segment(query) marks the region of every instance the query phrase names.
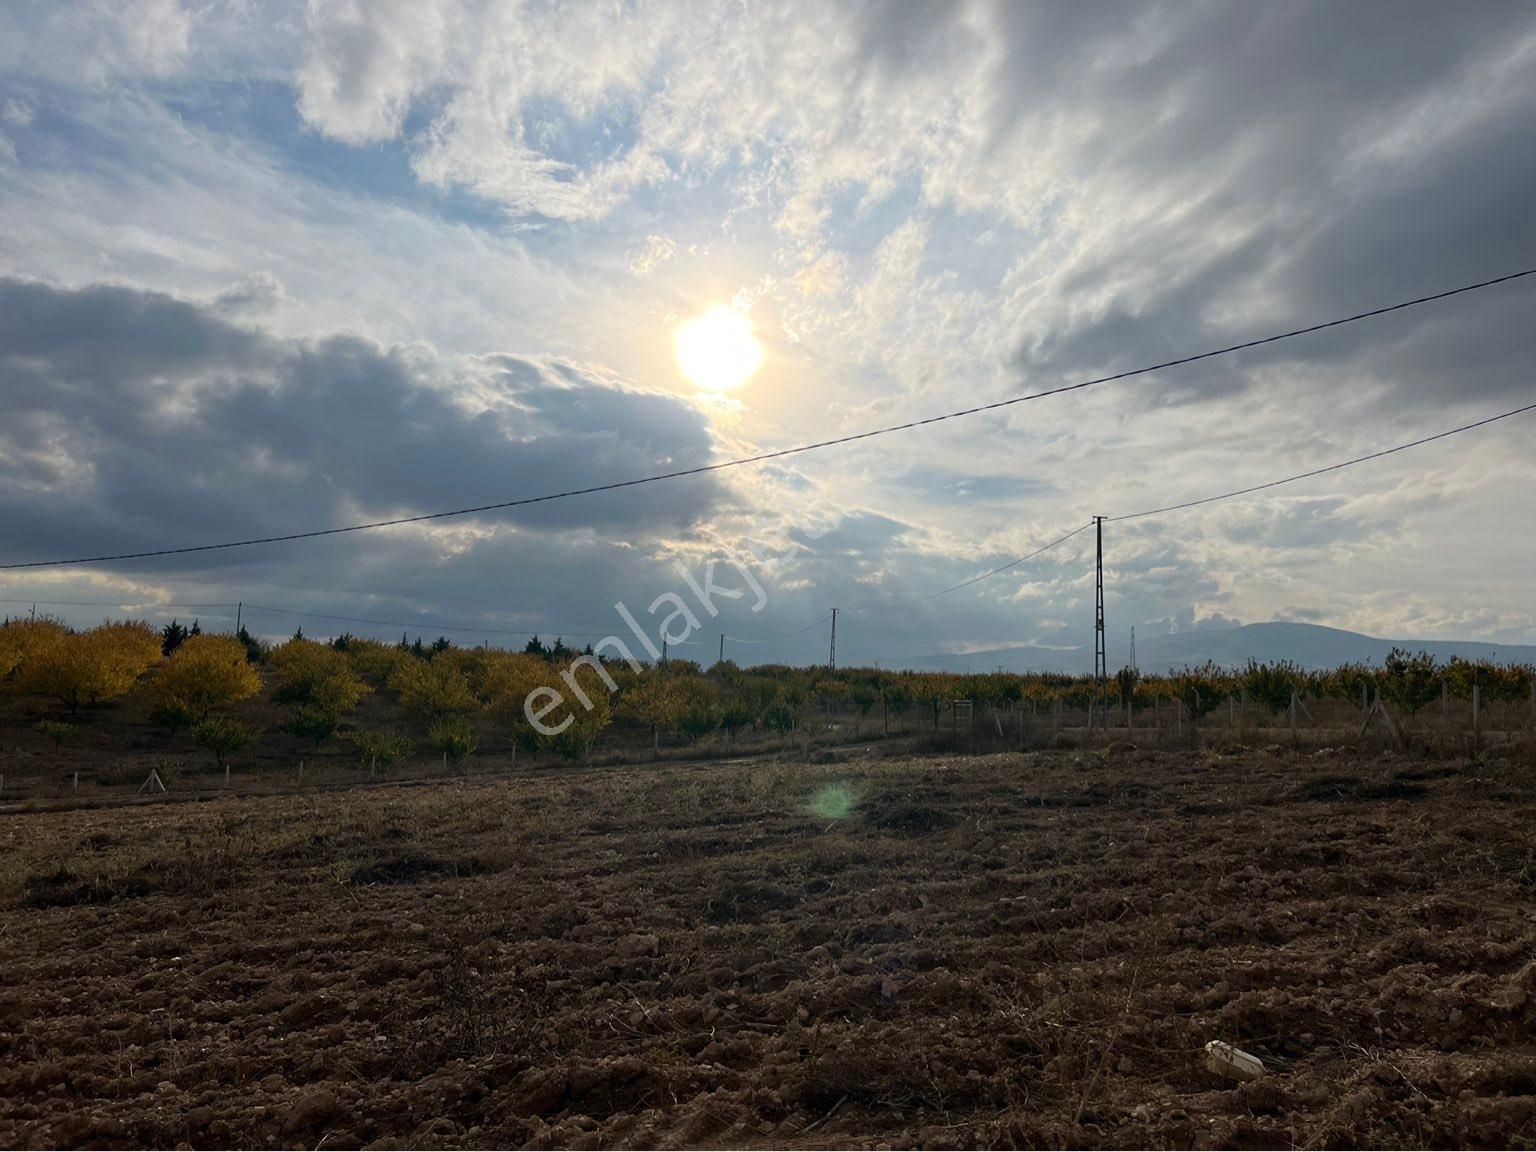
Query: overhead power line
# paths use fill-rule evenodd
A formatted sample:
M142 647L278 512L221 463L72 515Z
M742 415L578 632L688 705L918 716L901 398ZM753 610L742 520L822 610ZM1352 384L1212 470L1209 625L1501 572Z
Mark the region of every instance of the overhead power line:
M445 511L427 513L338 527L208 544L63 559L0 564L0 570L65 566L191 554L333 536L521 507L579 496L611 491L769 461L918 428L1219 357L1342 326L1536 275L1536 267L1276 334L994 402L785 449L621 481Z
M1437 441L1536 410L1536 402L1502 413L1385 449L1319 468L1228 492L1128 514L1105 518L1111 522L1139 519L1222 501L1345 469ZM906 606L939 597L983 581L1037 557L1094 526L1091 520L1038 549L956 585L903 601L853 610L860 615ZM830 617L824 617L818 625Z
M1219 494L1138 512L1109 517L1112 522L1144 518L1225 500L1273 488L1301 480L1341 470L1352 466L1381 458L1495 423L1525 413L1536 411L1536 402L1493 416L1395 446L1338 463L1255 485Z
M776 637L769 637L769 639L782 639L796 636L820 626L828 622L832 619L832 613L828 614L809 624Z
M1480 428L1536 410L1535 402L1489 417L1337 463L1223 493L1136 512L1105 518L1112 522L1141 519L1231 499L1349 468ZM247 603L243 604L245 610L312 619L443 632L451 631L494 635L533 636L541 634L587 638L608 636L606 631L569 631L546 627L535 630L515 630L472 624L453 625L430 621L411 622L320 613ZM955 585L909 599L851 610L856 614L872 614L930 600L973 585L1014 568L1057 547L1092 527L1091 520L1037 549ZM27 604L50 607L59 606L128 607L123 601L54 601L32 598L0 598L0 603ZM830 612L805 626L756 640L732 636L726 638L735 643L757 644L800 635L831 621ZM155 602L140 607L213 610L237 607L234 603Z
M975 584L1015 567L1039 556L1083 532L1093 525L1091 521L1065 534L1036 550L958 584L920 596L892 603L852 610L857 614L867 614L885 611L926 601Z

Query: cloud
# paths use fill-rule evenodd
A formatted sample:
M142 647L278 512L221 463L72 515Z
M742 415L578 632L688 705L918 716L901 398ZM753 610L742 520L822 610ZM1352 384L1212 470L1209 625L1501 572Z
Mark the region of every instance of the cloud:
M279 307L287 298L287 292L281 280L267 269L246 277L217 295L213 302L213 307L217 312L236 318L244 316L269 314Z
M653 234L646 237L644 246L632 254L629 263L630 270L638 275L646 275L658 266L675 258L677 254L677 243L668 237Z
M674 398L627 389L573 364L504 357L475 361L446 360L421 346L387 348L344 334L317 340L285 340L233 325L200 305L159 294L106 286L73 291L10 278L0 281L0 387L11 415L0 435L0 505L8 522L7 553L20 559L170 547L404 516L601 484L709 457L712 439L700 416ZM669 492L640 488L585 502L573 500L483 514L475 520L482 532L498 527L618 533L634 540L684 530L711 512L723 492L706 476Z
M309 47L297 77L300 110L307 124L348 143L361 144L391 138L400 132L414 96L445 62L448 43L453 33L457 6L414 0L319 0L309 7Z
M14 10L0 16L0 67L99 84L124 76L166 76L176 72L187 56L194 23L192 13L176 0L93 0L83 3L11 6Z

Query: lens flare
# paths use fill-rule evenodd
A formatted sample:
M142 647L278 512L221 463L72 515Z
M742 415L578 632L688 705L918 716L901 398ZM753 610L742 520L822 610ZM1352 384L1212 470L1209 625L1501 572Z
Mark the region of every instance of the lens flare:
M819 819L830 820L841 820L847 818L852 812L855 806L855 799L851 790L844 784L823 786L813 794L810 803L811 810Z

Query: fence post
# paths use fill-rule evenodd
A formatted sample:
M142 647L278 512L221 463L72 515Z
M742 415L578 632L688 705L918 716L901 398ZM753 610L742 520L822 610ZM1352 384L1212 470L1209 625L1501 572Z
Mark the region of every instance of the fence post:
M1236 730L1236 697L1229 695L1229 729Z
M1293 687L1291 694L1289 709L1289 724L1294 744L1297 734L1297 696L1296 691Z
M1368 711L1368 686L1362 682L1361 695L1361 711L1363 717Z
M1448 719L1448 681L1442 677L1441 688L1442 720Z
M79 774L78 769L73 773L72 792L78 794Z
M297 779L297 783L300 788L303 784L304 768L304 761L302 758L299 762Z
M224 786L226 790L230 788L230 767L227 762L224 766Z

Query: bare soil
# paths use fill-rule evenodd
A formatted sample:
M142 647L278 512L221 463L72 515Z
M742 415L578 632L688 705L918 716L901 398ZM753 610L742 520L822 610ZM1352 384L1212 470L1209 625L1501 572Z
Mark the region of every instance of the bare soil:
M1446 1146L1529 1147L1536 1143L1536 777L1529 753L1450 760L1252 750L1151 751L1118 749L817 764L663 765L391 788L8 815L0 819L0 1138L3 1146L530 1147ZM1269 1073L1241 1086L1204 1069L1203 1044L1224 1039L1262 1058Z

